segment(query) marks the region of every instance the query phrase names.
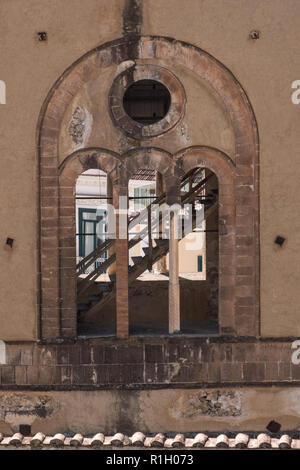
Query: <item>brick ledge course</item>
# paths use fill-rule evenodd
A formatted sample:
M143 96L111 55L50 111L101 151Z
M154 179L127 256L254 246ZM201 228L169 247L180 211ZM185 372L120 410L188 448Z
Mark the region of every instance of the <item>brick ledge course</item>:
M292 364L292 340L278 341L263 341L256 339L219 341L215 338L206 339L202 338L174 337L170 338L136 338L131 341L102 340L80 341L73 343L52 344L24 343L7 343L7 363L0 366L0 390L17 388L46 389L66 389L145 388L214 386L253 385L299 385L300 377L300 365Z

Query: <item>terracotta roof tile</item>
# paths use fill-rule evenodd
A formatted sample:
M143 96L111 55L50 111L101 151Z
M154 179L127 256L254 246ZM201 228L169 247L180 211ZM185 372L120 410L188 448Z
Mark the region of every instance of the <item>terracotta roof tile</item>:
M152 440L151 443L151 447L163 447L166 440L166 438L162 433L158 433Z
M119 447L123 445L123 442L125 445L125 438L124 434L120 433L116 433L111 440L111 445Z
M75 434L73 438L70 439L70 446L74 447L78 447L82 444L83 440L83 436L81 434L77 433L78 434Z
M131 444L137 446L144 446L144 442L146 438L146 436L142 433L140 432L135 432L131 438Z
M281 448L286 449L291 447L292 440L291 437L285 434L286 435L282 435L279 440L279 448Z
M229 441L228 437L224 434L220 434L216 439L216 444L215 442L216 447L221 448L228 448L229 446Z
M242 433L238 433L235 438L235 447L238 448L247 448L249 440L249 436L246 434Z
M102 433L98 433L91 439L90 444L92 446L100 446L104 444L105 438L104 434Z
M1 441L1 445L5 446L10 444L11 439L11 435L10 437L4 437Z
M271 448L271 437L266 434L262 433L257 436L257 441L259 449L260 448Z
M206 442L207 442L208 438L208 436L206 434L202 433L198 433L195 437L193 441L192 447L204 447Z
M64 445L65 437L63 434L59 433L56 433L50 440L50 445L58 447L60 447Z
M183 434L177 434L173 440L172 441L172 447L184 447L185 445L185 438Z
M90 447L88 446L93 445L91 444L92 442L92 438L84 438L83 441L82 446L85 447Z
M116 447L120 448L130 446L135 448L142 447L150 449L151 447L164 448L219 448L244 449L248 448L253 449L290 449L300 449L300 433L297 438L293 437L288 434L277 435L277 437L272 437L268 434L259 432L255 438L246 433L238 433L234 436L228 437L225 433L221 434L212 433L208 435L204 433L195 434L194 437L186 436L182 433L175 434L175 437L167 437L163 433L159 433L154 436L147 436L139 431L130 436L121 433L117 433L113 436L106 436L101 432L96 434L92 437L86 437L79 433L77 433L72 436L58 433L53 436L46 436L41 431L32 436L24 436L20 433L16 433L11 436L4 436L0 433L0 448L7 447L30 447L35 448L44 447L48 448L89 447L95 446L105 448Z
M38 432L31 438L30 445L33 447L37 447L41 446L46 436L42 432Z
M19 433L16 433L11 437L10 441L10 445L13 445L18 446L22 445L23 437L23 435Z

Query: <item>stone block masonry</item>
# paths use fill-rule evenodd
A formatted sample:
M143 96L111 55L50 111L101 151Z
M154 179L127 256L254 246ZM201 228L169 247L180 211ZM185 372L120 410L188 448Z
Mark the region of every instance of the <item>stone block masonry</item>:
M293 351L291 347L293 339L260 339L228 337L192 338L178 336L170 338L131 338L127 340L118 340L99 338L47 344L16 342L6 344L6 364L0 365L0 389L57 390L83 390L125 388L132 389L175 388L189 388L201 386L213 387L250 385L300 385L300 365L292 364L291 358Z

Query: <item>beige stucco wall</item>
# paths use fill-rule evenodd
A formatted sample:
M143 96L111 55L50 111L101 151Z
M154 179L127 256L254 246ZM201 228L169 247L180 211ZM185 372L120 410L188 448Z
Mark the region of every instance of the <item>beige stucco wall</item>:
M0 128L1 180L0 187L1 209L1 257L0 280L1 289L0 304L0 337L5 340L22 339L26 340L36 337L36 293L37 286L36 271L36 201L38 184L36 176L36 146L35 142L37 122L40 110L50 88L67 67L86 52L100 44L120 36L121 26L121 9L124 1L114 0L107 2L73 0L69 2L62 0L2 0L0 7L0 44L1 80L5 81L7 90L6 105L0 105ZM39 42L36 35L37 31L48 31L48 42ZM5 244L7 236L15 239L13 250L7 250Z
M169 36L195 44L214 56L230 69L243 86L251 101L258 123L260 139L260 228L261 266L261 306L262 334L270 336L300 335L299 309L300 295L299 239L300 235L300 201L299 188L300 166L298 158L299 134L298 126L300 107L291 103L291 82L300 78L298 51L300 36L300 20L297 0L201 0L149 0L143 3L143 18L142 33ZM0 106L0 152L2 161L0 181L1 215L0 321L0 338L5 339L28 339L36 337L36 197L37 193L35 137L38 114L49 89L66 68L86 52L103 43L121 36L124 0L84 0L2 0L0 7L0 79L7 83L7 104ZM193 143L216 145L230 152L231 139L226 126L226 118L211 95L199 85L199 94L193 96L193 109L191 122ZM177 69L191 94L195 92L193 77ZM287 237L287 243L279 250L273 243L276 234ZM100 145L101 135L113 135L100 132L91 134L90 144ZM45 43L36 40L36 31L47 31L49 40ZM249 39L249 32L253 29L261 30L261 39L254 41ZM4 245L7 237L16 239L12 251ZM107 116L102 130L111 125ZM114 76L109 70L106 75ZM107 81L100 86L107 87Z

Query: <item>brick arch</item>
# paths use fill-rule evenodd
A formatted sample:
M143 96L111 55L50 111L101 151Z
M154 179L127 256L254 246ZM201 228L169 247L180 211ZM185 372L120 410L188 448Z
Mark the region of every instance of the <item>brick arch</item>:
M174 154L175 164L184 174L193 168L199 166L204 166L212 171L217 175L218 179L223 180L225 184L234 184L234 176L236 172L236 165L226 153L216 148L205 146L192 146L180 150Z
M216 93L230 117L235 139L235 189L237 201L241 201L236 223L240 228L241 237L249 237L250 246L237 245L237 275L248 272L254 278L252 289L248 286L236 293L236 311L240 313L238 325L231 332L250 336L258 334L258 258L259 254L258 239L258 133L254 114L246 94L239 82L227 68L208 53L193 45L170 38L158 36L147 36L143 37L125 37L102 45L89 52L75 62L62 74L49 92L40 112L37 129L37 155L40 186L39 225L39 247L40 252L38 281L39 285L40 337L49 339L64 336L76 336L74 325L77 310L73 310L73 320L62 322L61 274L58 243L60 230L59 223L59 148L58 144L61 125L66 110L73 98L82 87L102 70L114 64L133 59L144 60L154 59L174 61L193 71L201 80L205 80ZM115 173L120 178L120 166Z
M166 176L174 173L175 167L172 155L168 152L162 149L154 147L140 147L131 149L122 155L121 157L123 164L127 171L130 178L139 168L148 167L161 173L162 175Z
M79 175L90 169L99 169L105 172L110 178L120 164L120 160L119 155L107 149L95 148L89 148L77 151L68 156L59 167L59 199L58 203L59 209L59 228L58 239L59 255L58 259L59 265L59 274L60 310L60 335L65 336L73 336L76 331L77 325L77 319L73 312L76 311L76 300L75 296L76 288L76 256L75 217L76 205L75 200L76 182Z
M119 154L108 149L100 148L87 148L78 150L67 156L59 166L59 172L61 176L68 171L71 171L71 169L79 176L83 172L89 169L100 169L108 174L114 171L121 163L120 155Z
M140 148L131 149L121 156L128 175L128 181L133 174L140 168L150 168L160 173L163 177L166 190L167 201L172 204L178 202L180 193L180 186L182 171L180 167L176 165L172 154L162 149L154 147L138 147Z
M178 152L174 157L177 165L186 173L194 168L200 167L209 169L215 174L218 180L218 186L219 194L218 198L219 238L219 286L218 291L219 295L218 306L218 320L220 332L224 334L236 334L239 323L239 319L236 310L236 264L237 242L239 235L239 228L236 223L236 214L237 202L235 186L235 177L236 169L235 165L225 153L214 148L203 146L196 146L184 149ZM248 281L251 287L251 281Z

